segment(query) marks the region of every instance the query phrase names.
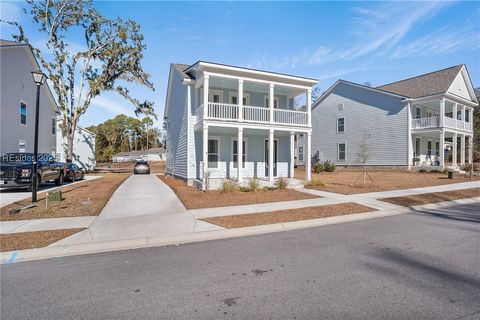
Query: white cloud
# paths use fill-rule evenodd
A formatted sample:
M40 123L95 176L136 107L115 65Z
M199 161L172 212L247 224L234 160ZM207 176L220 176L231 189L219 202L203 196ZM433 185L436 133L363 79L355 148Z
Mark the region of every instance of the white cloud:
M120 114L124 114L128 116L135 116L133 109L134 108L128 108L112 100L102 96L97 96L91 101L91 105L99 107L109 111L117 115Z

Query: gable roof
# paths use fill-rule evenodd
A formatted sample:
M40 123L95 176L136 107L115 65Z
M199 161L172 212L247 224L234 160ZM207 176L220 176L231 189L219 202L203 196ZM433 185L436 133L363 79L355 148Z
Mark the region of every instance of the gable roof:
M425 74L402 80L377 87L379 89L406 96L412 98L418 98L437 94L446 93L464 65L455 66Z
M193 77L186 73L185 70L186 70L191 66L186 64L172 63L172 66L186 79L193 79Z

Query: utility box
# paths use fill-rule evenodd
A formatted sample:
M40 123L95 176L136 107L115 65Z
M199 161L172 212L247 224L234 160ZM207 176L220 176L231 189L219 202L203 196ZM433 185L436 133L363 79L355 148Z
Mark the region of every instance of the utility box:
M61 202L62 200L62 191L60 190L56 191L53 191L47 192L47 198L48 202Z

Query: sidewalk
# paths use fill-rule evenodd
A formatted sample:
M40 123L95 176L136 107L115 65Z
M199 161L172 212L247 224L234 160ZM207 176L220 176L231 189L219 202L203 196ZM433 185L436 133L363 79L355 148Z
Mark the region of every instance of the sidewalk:
M95 220L96 216L81 216L77 217L54 218L38 219L26 220L8 221L4 221L0 222L0 234L7 234L25 232L43 231L48 230L68 229L79 228L88 228L92 223Z

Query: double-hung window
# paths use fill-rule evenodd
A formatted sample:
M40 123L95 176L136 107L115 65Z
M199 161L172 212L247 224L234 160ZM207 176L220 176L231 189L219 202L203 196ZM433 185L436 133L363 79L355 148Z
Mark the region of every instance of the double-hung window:
M344 117L340 117L338 118L337 119L337 133L341 133L345 132L345 119Z
M467 109L465 111L465 122L470 122L470 111L471 110Z
M233 164L234 168L237 168L238 166L238 140L233 140L232 152ZM246 142L247 141L243 140L242 149L242 168L245 168L246 156Z
M208 142L208 168L218 168L219 154L219 143L218 139L209 139Z
M27 121L27 108L25 103L20 103L20 123L26 125Z
M52 118L51 125L51 132L54 136L56 133L56 119L54 118Z
M339 143L338 146L338 160L346 160L346 144L344 143Z
M303 162L304 156L303 147L298 147L298 161L299 161Z

